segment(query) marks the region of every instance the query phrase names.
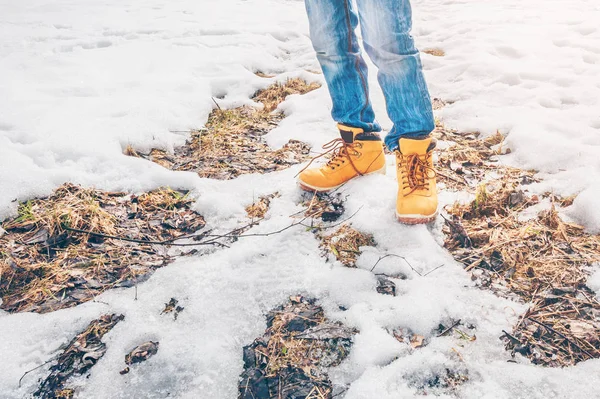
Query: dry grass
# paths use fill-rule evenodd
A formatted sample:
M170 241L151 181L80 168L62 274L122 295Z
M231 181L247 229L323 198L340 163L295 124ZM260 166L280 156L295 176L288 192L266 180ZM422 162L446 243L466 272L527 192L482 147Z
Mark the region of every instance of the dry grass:
M438 57L442 57L446 55L445 51L443 49L437 48L428 48L421 51L424 53Z
M121 286L131 286L157 268L172 262L172 257L159 247L147 244L130 243L73 231L69 229L83 230L106 235L156 241L172 240L194 232L204 227L205 223L203 217L190 209L191 201L186 194L169 189L162 189L136 196L82 188L71 184L66 184L58 188L50 198L33 200L20 204L17 218L4 221L2 227L8 232L0 238L0 294L2 298L2 309L11 312L31 311L42 313L73 306L88 301L108 289Z
M276 76L274 75L267 74L261 71L255 71L254 74L259 77L264 78L272 78Z
M360 247L367 246L375 246L376 244L372 235L363 233L353 228L349 224L344 224L331 234L323 236L321 246L325 251L333 253L337 260L347 267L356 267L355 263L359 255L361 254Z
M249 218L253 220L258 220L263 219L266 213L268 212L270 205L272 199L279 197L279 193L274 193L269 195L259 197L258 201L254 202L253 204L246 207L246 211Z
M281 103L290 95L297 94L301 95L320 88L320 84L314 82L309 84L304 80L297 78L287 80L284 84L277 83L263 90L258 91L253 97L254 100L263 104L264 108L261 112L266 113L270 113L276 109L280 103Z
M433 98L432 101L432 106L433 110L438 110L443 108L450 103L439 98Z
M74 397L75 391L72 389L64 389L62 390L61 390L54 392L54 395L55 399L71 399Z
M292 139L281 149L273 150L264 141L262 137L276 126L283 117L282 113L274 112L279 104L288 96L294 94L304 94L320 87L315 83L309 84L298 78L289 80L283 84L278 83L256 93L253 99L263 105L262 109L246 106L230 109L217 108L210 114L204 129L192 132L191 136L186 145L176 150L174 154L169 154L163 150L155 149L148 154L141 154L132 149L126 149L126 155L139 156L157 163L167 168L176 170L193 171L204 177L227 180L249 173L266 173L284 169L292 165L302 162L308 158L310 147L305 143Z
M320 219L324 222L333 222L339 219L345 211L344 203L344 199L340 193L316 193L303 193L303 199L300 205L304 207L304 209L301 213L304 217L316 219Z
M500 295L524 301L530 306L511 333L505 332L504 339L508 349L526 356L536 364L559 367L572 365L587 359L600 357L600 305L585 283L589 265L600 261L600 237L585 233L583 227L562 221L556 207L566 207L572 204L574 197L559 198L547 192L544 196L552 200L552 207L527 220L521 217L522 210L540 202L537 195L527 194L527 185L538 180L534 172L508 167L497 162L498 156L510 152L503 147L504 138L500 133L483 139L476 133L459 133L438 124L434 133L438 139L453 143L451 147L439 151L438 176L448 189L469 191L475 195L475 199L466 205L456 204L446 209L451 218L446 221L445 230L447 237L445 245L457 260L461 262L480 286L488 288Z
M499 176L509 176L513 179L529 179L534 182L534 172L521 170L498 164L498 156L509 153L511 151L503 146L504 136L498 132L492 136L481 138L479 132L463 133L448 128L437 122L433 135L436 139L449 143L449 148L438 150L438 160L436 167L438 181L444 184L446 189L457 191L475 191L480 182Z
M530 197L523 191L519 180L509 175L479 186L475 200L466 205L455 205L446 210L454 218L447 222L446 231L448 235L446 246L458 261L464 264L466 270L473 270L473 278L503 296L516 296L530 305L529 310L523 315L511 334L505 333L507 348L527 356L536 364L552 366L569 366L592 357L600 357L600 304L585 284L588 266L600 261L600 237L585 233L583 227L562 221L555 207L541 212L533 219L524 221L519 218L519 211L539 201L535 195Z
M265 335L244 349L244 359L246 370L240 383L240 398L261 397L259 398L295 397L303 391L303 397L314 399L332 398L332 386L327 376L327 369L338 365L348 355L352 336L357 332L338 323L329 322L325 317L322 309L312 300L298 296L291 297L289 303L274 310L267 317L267 328ZM260 369L264 376L264 387L261 391L259 385L263 378L255 379L255 369ZM263 394L255 397L260 390ZM264 394L268 389L269 395Z
M64 386L71 377L84 374L96 364L99 359L103 357L106 351L106 346L102 341L103 336L111 330L119 322L124 319L123 315L114 315L105 315L96 320L92 321L84 331L75 337L58 357L55 364L50 367L50 374L41 383L34 396L43 399L68 398L73 398L75 391Z
M288 306L271 313L271 318L268 322L269 326L268 330L269 340L265 349L268 356L267 375L274 376L281 370L292 364L297 366L301 369L308 375L321 374L318 370L312 371L318 359L312 358L307 355L313 344L310 340L300 339L295 339L296 332L288 330L290 321L299 317L302 318L305 325L310 327L325 323L325 317L322 310L309 301L304 301L301 299L295 303L291 302Z

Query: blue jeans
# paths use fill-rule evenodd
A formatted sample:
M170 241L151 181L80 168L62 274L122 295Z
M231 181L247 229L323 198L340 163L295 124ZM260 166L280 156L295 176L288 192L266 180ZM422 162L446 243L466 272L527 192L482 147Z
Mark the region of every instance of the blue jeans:
M410 32L412 25L412 13L409 0L357 0L358 13L350 0L305 0L309 21L311 38L325 77L333 103L332 116L335 121L342 124L363 129L367 132L378 132L382 129L375 120L375 115L369 98L367 70L355 32L360 20L364 49L378 69L378 81L384 93L388 114L394 125L384 141L390 150L397 149L399 138L425 136L434 129L434 119L429 94L423 74L421 60Z

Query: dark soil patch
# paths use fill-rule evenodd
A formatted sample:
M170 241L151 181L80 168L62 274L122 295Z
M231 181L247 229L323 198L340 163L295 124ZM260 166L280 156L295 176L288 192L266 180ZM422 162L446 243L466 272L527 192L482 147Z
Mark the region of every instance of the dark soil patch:
M385 276L381 275L377 277L378 281L376 289L378 293L386 295L395 296L396 296L396 284L391 280Z
M49 198L32 200L21 204L17 218L3 221L2 227L7 231L0 239L0 294L2 298L1 308L10 312L32 311L42 313L70 307L88 301L110 288L132 286L148 277L155 269L166 265L175 259L165 251L170 242L196 232L206 225L201 215L190 209L192 202L185 193L168 189L162 189L139 195L107 192L66 184L59 188ZM108 236L149 241L166 242L165 245L142 244L106 238ZM79 231L95 232L90 235Z
M41 383L34 396L43 399L68 398L72 398L75 394L74 390L66 387L67 381L72 377L78 375L82 375L89 371L106 352L106 346L102 341L103 336L111 330L120 321L124 319L123 315L114 315L106 315L96 320L92 321L84 331L71 340L64 351L57 358L54 365L50 367L50 374Z
M437 372L430 371L421 376L415 376L410 380L409 385L415 388L418 395L428 396L432 395L437 396L440 394L457 394L460 386L470 379L466 370L454 370L446 368L441 371Z
M343 214L345 210L344 204L345 200L341 193L316 193L303 193L303 199L301 205L305 208L302 213L304 217L315 219L320 219L325 223L337 221Z
M270 312L267 316L267 329L265 334L243 349L244 369L240 379L238 399L290 399L294 398L317 399L331 399L333 395L333 386L327 375L327 369L340 364L347 356L352 343L352 337L357 331L344 327L341 323L328 321L325 317L322 308L316 305L314 300L299 296L290 298L290 302Z
M177 320L179 313L181 313L185 308L179 305L179 301L175 298L171 298L169 302L165 304L165 307L161 313L161 315L166 314L172 314L174 320Z
M119 373L122 375L129 373L131 365L144 362L157 353L159 346L159 342L148 341L136 347L129 353L125 357L125 362L128 366Z

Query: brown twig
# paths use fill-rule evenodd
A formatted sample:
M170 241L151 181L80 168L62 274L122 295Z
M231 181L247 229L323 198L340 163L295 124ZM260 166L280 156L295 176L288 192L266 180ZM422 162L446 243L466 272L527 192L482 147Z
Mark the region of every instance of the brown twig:
M589 353L589 352L582 348L577 344L561 333L557 331L551 327L537 320L530 317L527 317L527 319L534 322L539 325L556 334L560 336L574 346L584 353L589 356L590 360L594 358L594 356Z
M370 271L373 272L376 267L379 263L382 260L389 257L396 257L401 259L405 261L408 266L416 273L420 276L422 277L422 274L415 269L413 267L408 260L404 257L399 255L393 254L386 254L378 259L374 266L372 267Z
M226 246L224 244L217 242L218 239L229 238L265 237L281 233L289 229L302 224L307 218L304 218L299 221L293 223L281 229L266 233L240 234L235 233L249 227L247 226L235 229L225 234L219 235L206 235L203 237L210 237L211 239L194 243L179 243L173 242L180 238L162 241L142 240L119 236L109 235L81 229L76 229L68 227L62 227L66 230L79 233L92 235L104 238L136 243L143 244L168 245L168 246L187 247L203 245L217 245ZM351 217L357 213L355 212Z
M18 382L18 386L20 389L23 378L28 374L38 369L55 360L56 360L56 357L54 357L50 359L38 366L25 372L21 377Z
M63 226L63 229L69 231L78 233L87 234L107 239L111 239L141 244L169 245L174 246L189 246L186 244L177 244L173 242L182 238L177 238L161 241L149 240L135 239L126 237L110 235L101 233L94 232L89 230L71 228L69 227ZM193 245L205 245L201 242Z
M220 111L222 111L221 107L219 105L215 99L214 97L211 97L213 101L219 110Z
M461 323L461 319L458 319L457 321L453 323L453 325L444 330L444 331L437 335L437 337L441 337L445 335L452 330Z

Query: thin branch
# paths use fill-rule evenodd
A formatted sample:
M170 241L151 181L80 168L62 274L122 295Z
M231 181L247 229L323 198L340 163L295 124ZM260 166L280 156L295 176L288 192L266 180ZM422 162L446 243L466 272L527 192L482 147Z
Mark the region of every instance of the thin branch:
M301 220L300 223L301 224L305 227L310 228L323 229L327 228L327 229L331 228L336 227L346 222L355 216L362 208L362 205L360 208L351 215L350 216L335 224L322 227L316 226L310 226L302 224L303 221L307 219L311 218L311 216L306 217Z
M218 239L229 238L265 237L281 233L289 229L302 224L307 218L304 218L299 221L293 223L279 230L266 233L242 234L236 234L236 232L243 230L256 224L256 222L240 228L237 228L223 235L204 235L205 238L210 236L209 240L192 243L176 243L175 240L179 240L181 238L172 239L163 241L159 241L136 239L126 237L109 235L101 233L97 233L92 231L72 228L68 227L62 227L66 230L79 233L92 235L104 238L136 243L143 244L168 245L168 246L187 247L203 245L216 245L227 246L224 244L217 242Z
M446 265L444 264L442 264L424 274L423 277L427 276L437 270Z
M430 274L442 267L446 264L442 264L429 271L425 274L423 274L416 270L405 257L399 255L393 254L386 254L386 255L379 257L379 258L370 271L373 272L374 270L381 261L386 258L391 257L396 257L402 259L411 269L412 270L421 277L425 277Z
M111 239L141 244L169 245L176 246L184 246L184 244L177 244L173 242L176 240L182 239L178 238L168 240L160 241L136 239L126 237L109 235L81 229L77 229L64 226L63 227L64 230L91 235L107 239ZM201 242L193 245L201 245L205 244Z
M584 353L589 356L590 360L594 358L594 356L589 353L589 352L582 348L577 344L561 333L557 331L551 327L537 320L530 317L527 317L527 319L532 321L539 325L543 326L543 327L552 332L560 336L574 346Z
M437 337L441 337L445 335L452 330L461 323L461 319L458 319L457 321L453 323L453 325L446 329L444 331L437 335Z
M48 360L42 364L30 370L25 372L19 380L18 385L19 389L21 386L21 384L24 377L28 374L38 369L55 360L56 360L56 357L55 357Z
M386 254L378 259L378 260L375 264L371 269L370 271L373 272L376 267L380 262L382 260L389 257L394 257L402 259L412 270L420 276L422 277L422 274L414 268L406 258L402 256L394 254Z
M517 345L521 344L521 341L512 335L507 332L508 331L503 330L502 331L509 340L513 345Z
M349 388L345 388L336 394L331 397L334 398L335 398L345 393L349 390Z
M211 97L213 101L219 110L220 111L222 111L221 107L219 105L215 99L214 97Z

